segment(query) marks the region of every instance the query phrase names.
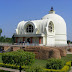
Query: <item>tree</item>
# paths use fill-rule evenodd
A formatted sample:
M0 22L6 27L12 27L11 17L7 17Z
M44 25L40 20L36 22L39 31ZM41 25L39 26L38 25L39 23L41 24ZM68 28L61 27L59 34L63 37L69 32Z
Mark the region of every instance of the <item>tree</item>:
M72 40L71 43L72 45Z
M69 40L67 40L67 44L70 44L72 42Z
M0 35L1 37L2 30L0 27Z

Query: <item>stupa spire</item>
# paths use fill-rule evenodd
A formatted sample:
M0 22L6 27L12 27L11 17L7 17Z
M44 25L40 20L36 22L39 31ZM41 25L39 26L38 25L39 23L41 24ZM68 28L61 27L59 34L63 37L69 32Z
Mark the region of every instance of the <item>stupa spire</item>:
M50 11L54 11L52 6Z
M49 14L55 14L55 12L52 6L51 9L49 12Z

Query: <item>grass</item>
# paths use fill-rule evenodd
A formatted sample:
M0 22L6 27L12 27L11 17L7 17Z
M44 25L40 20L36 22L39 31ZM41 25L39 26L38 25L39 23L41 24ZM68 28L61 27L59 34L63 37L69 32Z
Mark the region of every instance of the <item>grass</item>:
M32 67L36 66L45 67L47 62L47 60L43 60L35 59L35 63L32 64Z
M47 62L47 60L40 60L36 59L34 64L31 66L38 66L45 67ZM65 57L60 58L66 62L71 61L72 61L72 54L67 54L67 56Z
M35 63L34 63L30 66L33 66L31 67L38 66L45 68L47 61L48 60L43 60L35 59ZM67 56L65 57L60 58L66 62L71 61L72 61L72 54L67 54Z
M0 55L0 63L2 63L2 55Z
M34 63L31 65L32 67L37 66L43 67L44 68L46 66L47 60L43 60L35 59L35 63ZM68 61L72 61L72 54L68 54L66 57L62 57L61 59L67 62ZM0 63L2 63L2 55L0 55Z
M67 62L70 61L72 61L72 54L67 54L67 56L66 57L62 57L61 59Z

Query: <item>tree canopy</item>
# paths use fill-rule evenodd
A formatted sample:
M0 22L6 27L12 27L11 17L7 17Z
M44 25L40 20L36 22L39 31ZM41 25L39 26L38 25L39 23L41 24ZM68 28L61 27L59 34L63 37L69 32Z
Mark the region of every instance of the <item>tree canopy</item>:
M4 37L6 36L1 36L0 38L0 42L7 43L12 43L13 42L12 38Z
M0 27L0 35L1 37L2 30Z
M7 43L12 43L14 41L12 40L14 39L10 38L4 36L1 36L2 30L0 27L0 42Z

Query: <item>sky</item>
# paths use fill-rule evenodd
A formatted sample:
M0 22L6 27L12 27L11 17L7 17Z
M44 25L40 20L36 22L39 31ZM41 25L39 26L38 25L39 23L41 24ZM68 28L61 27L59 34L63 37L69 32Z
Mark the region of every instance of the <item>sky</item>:
M40 19L47 14L48 14L52 6L53 6L53 7L56 12L56 14L57 14L63 17L66 23L67 29L67 39L72 41L72 0L0 0L0 27L2 30L2 36L6 35L4 36L8 37L12 37L13 33L15 33L15 29L16 29L19 22L25 20L23 21L33 20Z

